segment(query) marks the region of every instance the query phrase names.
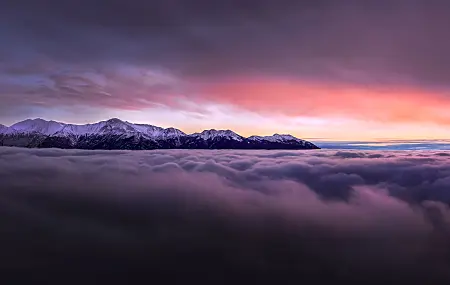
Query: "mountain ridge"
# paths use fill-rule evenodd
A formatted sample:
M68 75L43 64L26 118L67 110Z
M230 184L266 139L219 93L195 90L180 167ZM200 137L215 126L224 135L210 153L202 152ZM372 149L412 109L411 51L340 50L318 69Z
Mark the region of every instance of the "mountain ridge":
M115 118L89 124L70 124L36 118L18 122L8 127L0 124L0 146L15 146L45 148L49 147L64 148L99 149L169 149L173 148L188 149L319 149L314 144L287 134L275 134L271 136L256 136L244 137L230 130L221 130L211 129L191 134L187 134L180 130L172 127L164 128L148 124L135 124Z

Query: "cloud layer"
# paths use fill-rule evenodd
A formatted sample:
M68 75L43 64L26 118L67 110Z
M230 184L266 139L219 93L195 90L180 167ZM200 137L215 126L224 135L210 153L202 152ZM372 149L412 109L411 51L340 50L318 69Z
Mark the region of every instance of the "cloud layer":
M227 104L257 112L275 112L292 116L348 116L358 119L403 122L434 122L447 125L450 119L445 111L449 108L448 85L450 41L445 37L450 21L446 13L450 6L445 1L405 0L362 1L351 0L337 1L253 0L212 1L200 0L183 1L107 0L47 0L43 1L7 0L0 5L0 37L4 43L0 48L0 111L5 112L22 107L88 106L127 110L140 110L160 104L179 110L189 108L185 101L197 103ZM409 112L419 107L422 112Z
M142 278L150 281L160 277L167 282L186 281L227 283L241 281L265 283L334 282L426 282L446 284L450 279L448 268L450 215L448 207L450 179L449 152L263 151L147 151L143 152L0 148L0 221L2 225L0 238L2 279L96 283L107 280L132 282Z
M90 63L94 61L123 61L148 64L158 64L189 74L211 75L262 72L275 74L302 75L322 78L328 76L346 77L345 68L364 68L370 75L359 74L361 82L377 80L388 81L394 73L425 83L437 83L446 85L447 52L450 42L444 37L449 21L445 14L448 4L441 1L367 1L343 0L338 4L331 0L315 1L298 1L290 0L274 1L234 0L219 3L203 0L179 1L158 1L132 0L66 1L48 0L39 2L8 0L2 2L2 19L11 25L4 28L3 34L16 42L27 41L39 52L57 60ZM9 52L14 49L13 42L1 48ZM358 81L357 75L347 79Z

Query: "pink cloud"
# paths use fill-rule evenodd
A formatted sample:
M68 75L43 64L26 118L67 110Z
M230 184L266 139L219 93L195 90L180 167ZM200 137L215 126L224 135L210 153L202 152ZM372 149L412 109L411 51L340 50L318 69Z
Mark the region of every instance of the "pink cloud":
M450 124L450 116L447 111L450 107L450 99L447 92L415 88L404 86L367 86L321 82L310 82L298 80L289 80L269 78L249 78L245 77L224 81L200 83L196 85L202 92L204 99L233 105L253 111L267 113L280 113L290 116L339 117L362 120L371 120L389 123L413 122L417 123L430 122L441 124Z

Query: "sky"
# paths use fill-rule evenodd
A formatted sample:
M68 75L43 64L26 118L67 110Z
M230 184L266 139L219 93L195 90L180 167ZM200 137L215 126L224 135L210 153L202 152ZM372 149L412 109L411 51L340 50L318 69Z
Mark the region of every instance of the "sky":
M147 123L165 127L175 127L189 133L206 129L231 129L244 136L289 133L301 138L317 141L344 141L441 140L450 138L450 39L448 35L450 2L435 0L309 0L232 0L226 1L188 0L3 0L0 5L0 123L7 125L28 118L42 118L71 123L88 123L115 117L137 123Z

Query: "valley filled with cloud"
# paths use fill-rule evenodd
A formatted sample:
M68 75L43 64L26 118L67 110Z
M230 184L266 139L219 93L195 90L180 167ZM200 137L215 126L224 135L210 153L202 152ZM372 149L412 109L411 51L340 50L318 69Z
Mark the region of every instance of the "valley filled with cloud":
M338 281L373 282L447 283L450 279L450 212L448 206L450 199L450 153L442 151L338 151L334 150L290 151L167 150L147 151L94 151L47 149L27 149L0 147L0 242L2 275L0 279L21 281L57 281L67 284L92 283L109 280L127 282L161 280L168 282L181 282L187 278L207 283L256 282L261 284ZM18 274L26 269L29 275Z

